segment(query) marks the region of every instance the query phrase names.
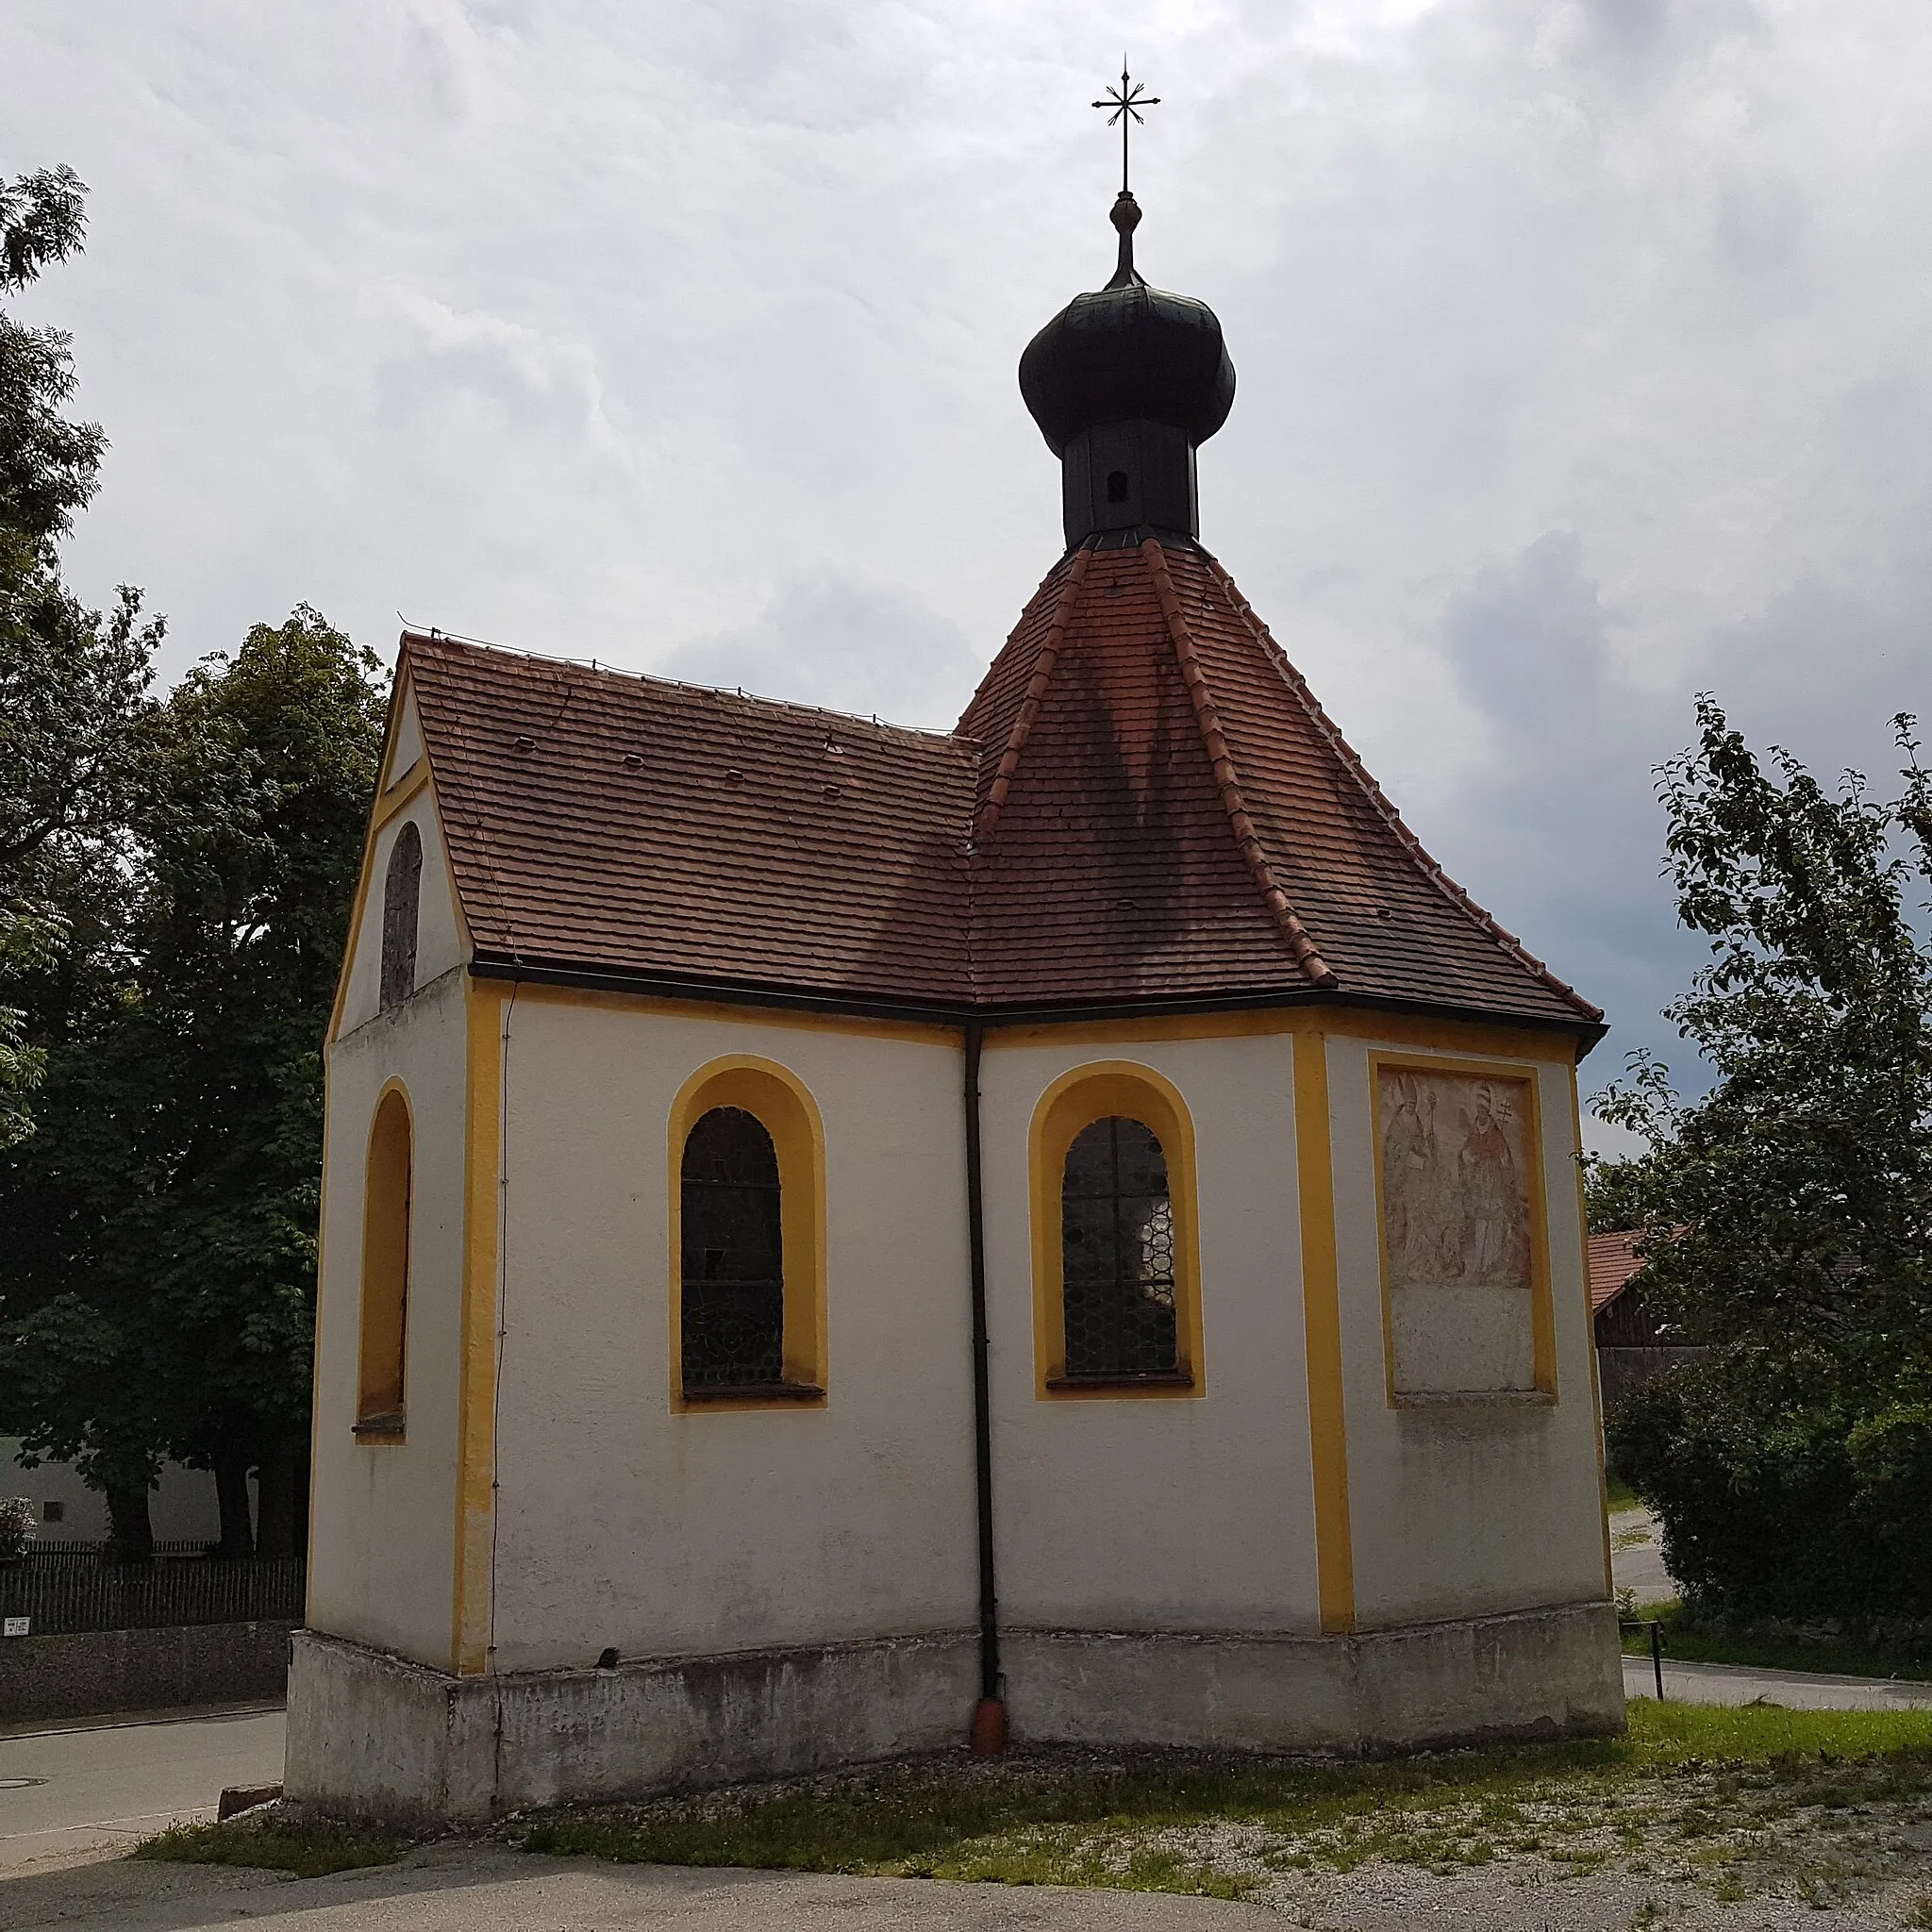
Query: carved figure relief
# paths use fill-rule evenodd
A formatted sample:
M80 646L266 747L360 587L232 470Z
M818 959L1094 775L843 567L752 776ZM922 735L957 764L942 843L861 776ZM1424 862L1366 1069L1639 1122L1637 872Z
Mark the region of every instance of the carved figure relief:
M1384 1241L1395 1349L1394 1386L1420 1392L1525 1387L1530 1374L1531 1184L1528 1097L1524 1081L1384 1065L1378 1069L1377 1103Z

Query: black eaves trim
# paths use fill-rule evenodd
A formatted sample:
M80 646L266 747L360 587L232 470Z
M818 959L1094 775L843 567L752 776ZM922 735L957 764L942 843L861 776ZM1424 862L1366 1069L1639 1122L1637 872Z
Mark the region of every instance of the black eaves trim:
M1609 1032L1607 1024L1557 1015L1536 1015L1309 988L1272 992L1246 991L1205 996L999 1007L898 1000L867 995L800 991L758 983L692 979L571 962L532 962L478 951L468 965L475 978L701 1002L959 1028L975 1024L989 1029L1020 1025L1190 1016L1295 1007L1333 1007L1408 1016L1477 1023L1533 1031L1564 1031L1577 1036L1579 1061Z

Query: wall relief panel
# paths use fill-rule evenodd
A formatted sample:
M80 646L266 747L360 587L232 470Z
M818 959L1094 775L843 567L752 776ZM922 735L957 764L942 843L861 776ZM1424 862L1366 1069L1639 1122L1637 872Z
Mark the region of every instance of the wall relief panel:
M1536 1252L1532 1214L1536 1199L1534 1107L1528 1079L1405 1065L1377 1064L1376 1091L1382 1244L1392 1386L1397 1395L1528 1391L1536 1386L1534 1311Z

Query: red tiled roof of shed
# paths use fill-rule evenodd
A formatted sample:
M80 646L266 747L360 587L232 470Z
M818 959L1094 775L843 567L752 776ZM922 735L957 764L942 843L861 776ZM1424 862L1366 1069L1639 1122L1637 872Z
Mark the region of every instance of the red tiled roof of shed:
M1442 874L1393 811L1217 563L1195 549L1148 540L1136 547L1078 549L1049 572L952 736L905 731L822 711L413 635L404 641L465 913L479 950L503 961L939 1008L1019 1008L1329 992L1593 1029L1600 1012L1553 977Z
M1637 1236L1624 1231L1591 1234L1588 1244L1591 1302L1593 1315L1619 1295L1645 1264L1633 1251Z

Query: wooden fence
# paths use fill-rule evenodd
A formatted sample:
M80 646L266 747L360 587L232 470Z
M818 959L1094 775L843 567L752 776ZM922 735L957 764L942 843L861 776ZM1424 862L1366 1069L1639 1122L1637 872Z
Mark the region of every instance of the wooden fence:
M29 1620L25 1635L266 1621L300 1622L304 1613L306 1564L301 1557L161 1560L139 1566L109 1566L98 1562L34 1557L0 1562L0 1617Z

